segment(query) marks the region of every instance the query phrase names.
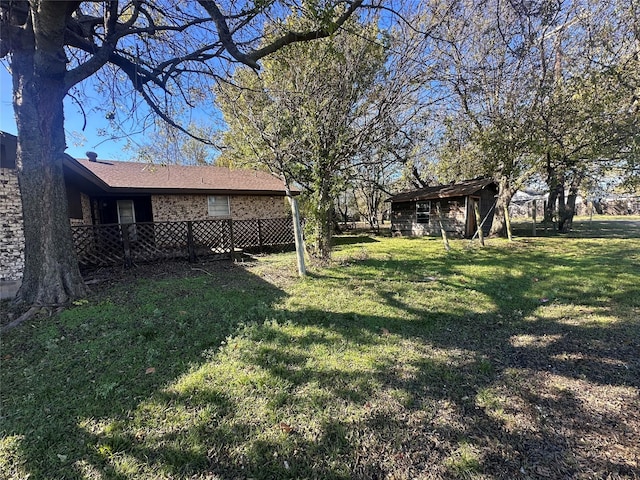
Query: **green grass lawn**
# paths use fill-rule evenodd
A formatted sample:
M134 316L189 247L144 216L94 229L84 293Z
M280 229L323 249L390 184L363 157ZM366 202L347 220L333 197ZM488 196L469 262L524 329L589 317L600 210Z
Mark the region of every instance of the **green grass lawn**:
M273 255L242 264L175 265L146 275L126 274L119 283L94 287L95 294L58 315L37 318L2 336L1 354L0 479L237 479L618 478L640 477L640 220L623 222L577 220L573 235L488 241L485 249L467 240L455 240L447 254L438 239L410 239L357 236L339 238L331 265L312 268L308 279L297 279L293 253ZM529 227L516 224L516 233L523 235Z

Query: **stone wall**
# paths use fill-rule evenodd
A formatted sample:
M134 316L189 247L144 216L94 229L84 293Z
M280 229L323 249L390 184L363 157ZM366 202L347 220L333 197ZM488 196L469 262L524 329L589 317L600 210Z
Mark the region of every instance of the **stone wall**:
M17 171L14 169L0 168L0 236L2 240L0 247L0 281L18 281L22 279L24 264L24 243L23 218L21 198L17 176ZM81 198L83 215L83 219L70 219L70 224L74 226L79 225L91 225L91 207L89 195L82 193Z
M12 169L0 168L0 236L2 240L0 247L0 281L13 281L21 279L24 265L24 239L22 209L21 199L16 170Z
M157 222L165 221L204 220L229 217L209 217L208 212L208 195L152 195L153 220ZM281 196L230 196L230 208L231 218L237 220L261 218L261 219L286 217L290 212L286 198Z

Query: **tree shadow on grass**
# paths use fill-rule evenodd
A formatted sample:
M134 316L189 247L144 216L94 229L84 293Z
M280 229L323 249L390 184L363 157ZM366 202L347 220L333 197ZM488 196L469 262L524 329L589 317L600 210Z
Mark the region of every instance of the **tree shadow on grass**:
M465 258L419 263L366 259L353 263L378 272L390 281L365 280L394 314L366 315L354 304L353 312L335 312L306 308L288 311L279 305L285 293L246 271L233 269L178 285L170 281L112 294L111 299L60 317L41 332L10 339L15 371L10 395L3 394L4 434L22 436L19 447L24 469L33 478L256 478L457 478L482 474L497 478L546 478L633 477L640 474L633 452L640 424L637 394L639 373L636 323L571 323L547 314L539 298L544 289L563 286L559 279L540 278L539 257L521 258L522 276L505 271L473 280L463 278L457 268ZM483 295L495 306L491 311L434 310L406 301L398 292L398 282L406 289L430 287L428 294ZM619 308L635 308L637 295L618 296L611 305L597 300L597 281L553 299L554 305L562 302L617 317ZM603 275L598 266L576 257L562 267L597 277ZM477 257L474 262L488 266L507 259ZM118 319L127 309L136 312L132 321ZM426 268L438 278L420 283ZM618 399L619 404L600 404L598 399ZM47 374L58 380L48 384ZM401 272L401 282L392 281Z
M341 235L333 237L333 244L336 246L352 245L359 244L377 243L379 241L372 237L368 235Z
M504 445L516 449L525 471L535 476L556 478L618 475L622 478L635 478L640 472L632 439L640 432L640 418L637 413L640 376L638 329L633 313L640 304L637 276L628 262L621 263L625 255L631 257L638 254L637 250L627 249L625 253L600 251L597 262L578 256L563 259L558 271L551 275L542 267L551 261L536 254L518 259L518 268L526 273L515 276L509 273L485 277L468 285L455 278L456 264L451 264L438 281L451 288L476 291L492 299L495 311L483 314L470 313L456 317L444 317L440 328L428 330L425 340L448 350L461 348L472 353L494 371L492 381L473 389L478 407L478 395L489 386L496 399L484 404L480 397L480 411L466 417L472 425L478 423L475 434L493 431L497 438L504 437ZM415 318L432 315L406 304L391 290L382 293L383 301ZM495 266L500 258L473 259L478 266ZM509 473L497 469L493 474L506 478L519 475L516 468ZM500 464L507 459L494 451L488 463ZM514 407L521 403L520 411L505 414L503 410ZM462 407L468 394L458 395L457 403ZM496 419L504 419L506 427L498 429ZM544 291L554 294L549 298L542 298ZM601 445L601 450L595 453L592 445ZM517 398L518 402L506 402L508 398ZM485 412L493 414L483 419ZM583 447L591 441L592 447Z
M190 477L203 472L229 478L383 478L387 475L444 478L479 473L500 478L535 476L557 478L607 474L632 477L638 471L623 457L601 456L580 444L610 437L631 451L636 433L629 425L628 409L596 411L576 393L576 387L603 381L589 376L596 368L609 379L602 386L628 386L633 375L617 376L616 365L599 363L565 369L555 358L557 352L572 353L565 345L513 345L511 339L522 327L514 325L477 340L474 329L486 327L489 317L450 318L459 335L453 335L441 324L424 341L425 346L412 357L397 359L405 337L371 331L370 324L387 324L391 332L402 331L405 322L401 318L364 317L354 326L352 315L336 314L307 334L286 334L278 323L253 327L247 338L256 348L241 350L231 358L242 365L241 372L262 371L254 380L257 386L267 375L270 394L255 385L246 390L246 400L233 399L224 413L202 417L202 422L178 434L191 439L191 451L201 454L180 455L179 440L174 434L163 437L162 448L133 450L138 459L154 459L175 477ZM329 354L339 356L342 343L365 349L380 347L381 356L366 365L342 363L319 365L316 349L330 349ZM208 406L213 401L193 396L197 390L172 398L172 405ZM258 404L266 398L265 411L255 407L253 419L238 413L249 405ZM321 318L317 311L306 311L294 318ZM605 343L592 353L595 357L609 354ZM541 339L556 331L543 328L536 332ZM467 448L477 457L477 464L464 457ZM586 333L581 329L572 329L577 336ZM330 338L317 334L320 327ZM595 385L593 396L600 392Z
M272 285L240 268L224 263L207 266L207 276L177 279L149 280L139 279L103 292L56 317L35 320L3 337L2 400L2 436L21 452L0 466L9 479L29 474L31 478L80 478L82 467L104 473L107 478L125 478L112 469L114 454L112 449L100 445L99 439L129 420L131 413L175 380L206 360L202 355L209 350L217 348L244 323L264 321L271 307L284 293Z
M597 261L575 256L549 268L550 259L537 254L518 259L518 267L524 274L512 275L506 263L503 273L472 281L459 277L458 260L430 264L427 260L402 266L402 260L366 259L356 263L366 266L358 275L378 284L379 300L405 315L375 320L374 325L385 325L387 330L403 337L420 337L425 342L449 352L462 350L478 371L465 376L466 366L458 366L456 376L438 372L435 378L423 378L407 391L413 391L420 385L440 383L448 393L439 400L448 399L462 412L464 427L456 430L459 437L483 446L485 460L477 469L502 479L531 475L543 478L606 476L633 478L640 474L634 440L640 431L640 419L637 413L640 378L638 327L633 315L640 303L637 276L624 257L638 255L638 249L627 249L622 253L603 250L596 255ZM428 279L425 295L438 295L437 282L445 289L454 289L462 295L473 290L491 299L495 309L489 313L469 312L462 314L424 309L404 300L393 280L402 271L400 282L421 283L425 266L438 278ZM499 265L502 259L494 257L472 260L478 267ZM490 447L493 442L500 442L506 453ZM483 378L482 371L490 372L489 378ZM428 362L424 371L434 370Z
M467 445L478 452L477 471L500 478L516 478L529 475L557 478L608 474L633 477L639 471L623 456L599 455L590 447L580 446L586 440L595 444L607 438L618 438L618 444L632 453L637 426L637 415L630 427L628 414L635 412L633 403L617 409L593 411L602 388L637 386L637 375L609 362L611 344L603 343L590 351L591 363L576 365L557 359L558 354L582 353L584 349L580 341L573 344L557 339L544 346L513 343L513 337L521 335L522 325L516 325L478 337L476 329L483 330L493 319L487 315L473 318L448 318L458 334L454 334L442 324L423 340L431 345L410 359L396 362L397 349L365 368L351 365L347 372L340 366L320 368L309 361L313 355L303 353L327 342L315 335L311 339L270 334L270 347L245 355L242 361L266 370L287 384L286 399L278 406L278 410L289 412L295 429L306 427L294 423L298 418L295 406L304 401L295 393L311 385L323 392L325 405L346 405L345 409L356 408L361 412L354 420L339 410L332 421L347 440L336 443L335 436L317 437L311 442L303 437L294 437L270 444L273 452L293 464L296 457L287 456L287 452L303 451L312 456L318 448L335 452L329 458L347 468L353 478L378 478L403 471L409 479L429 472L445 478L456 471L456 453ZM354 325L351 315L333 315L323 327L354 344L368 347L402 341L406 334L404 320L385 317L359 317L362 323ZM309 464L296 465L296 474L278 471L277 478L341 478L337 470L318 458L312 469ZM603 335L590 329L571 328L564 334L578 338L589 334L600 341ZM557 325L550 323L536 330L537 338L549 337L557 333ZM371 324L387 324L393 338L367 330ZM280 351L297 343L301 345L293 356ZM575 393L586 384L591 389L586 398ZM253 478L269 478L269 474L250 470ZM316 312L308 311L301 318L318 318ZM631 361L631 350L621 357ZM393 332L405 332L396 339ZM333 337L331 344L341 343Z

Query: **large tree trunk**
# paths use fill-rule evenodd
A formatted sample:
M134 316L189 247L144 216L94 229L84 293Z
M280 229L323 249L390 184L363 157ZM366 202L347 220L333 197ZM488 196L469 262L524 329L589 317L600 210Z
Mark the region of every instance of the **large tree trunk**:
M513 187L506 176L502 176L499 181L499 188L494 211L493 222L489 234L491 236L506 236L507 229L506 231L505 207L507 209L515 192Z
M575 215L575 207L577 194L573 195L570 193L567 198L567 201L562 212L560 212L559 221L559 231L563 233L568 233L572 230L573 219Z
M369 195L367 201L368 216L367 220L372 230L379 232L379 226L378 222L379 210L380 204L382 199L380 193L374 185L370 186Z
M15 49L11 61L13 81L14 105L18 131L18 175L22 199L25 242L25 264L21 286L15 301L41 305L59 305L86 294L87 290L79 270L71 234L63 172L63 159L65 146L63 107L63 99L66 93L64 79L66 60L62 47L63 43L54 38L56 30L64 32L63 25L45 17L41 23L33 26L35 34L32 38L24 37L21 47ZM38 54L35 53L34 43L38 43Z
M557 186L550 185L549 193L547 201L545 205L544 216L544 221L545 225L551 225L555 228L555 218L557 199L558 195Z
M562 232L564 227L564 223L568 214L566 205L565 190L564 179L560 179L556 187L557 197L557 231Z
M549 187L549 194L544 214L544 221L546 225L552 225L555 232L557 228L556 218L559 218L559 211L564 208L564 177L556 168L551 165L551 158L550 154L547 154L547 183Z
M330 259L333 222L333 214L334 210L333 203L330 192L330 181L323 176L320 182L316 195L315 204L313 207L314 215L313 236L312 245L313 243L312 255L317 258L324 261Z
M576 202L579 191L579 187L582 180L582 176L576 173L569 187L569 191L566 202L562 204L563 208L559 212L559 225L558 227L560 232L567 233L571 231L574 217L576 213Z

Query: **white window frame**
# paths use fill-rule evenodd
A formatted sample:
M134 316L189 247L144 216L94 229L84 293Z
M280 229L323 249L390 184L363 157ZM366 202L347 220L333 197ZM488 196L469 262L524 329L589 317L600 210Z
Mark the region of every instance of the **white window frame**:
M121 210L125 205L130 206L132 217L133 222L127 223L128 227L128 234L130 241L136 241L137 239L136 217L135 210L135 204L133 200L117 200L117 206L118 222L121 226L124 224L121 217Z
M421 224L428 225L430 224L431 208L431 203L430 199L425 201L416 201L416 223Z
M210 195L207 197L208 215L210 217L230 217L230 201L229 196L224 196Z

